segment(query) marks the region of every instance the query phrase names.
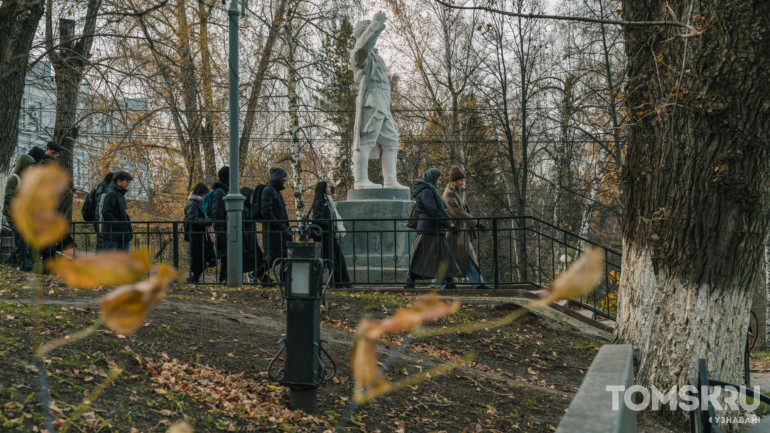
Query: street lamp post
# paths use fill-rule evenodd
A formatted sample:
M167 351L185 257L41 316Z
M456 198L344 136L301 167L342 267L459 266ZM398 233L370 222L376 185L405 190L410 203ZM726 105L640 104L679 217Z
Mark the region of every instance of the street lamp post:
M284 344L268 366L269 378L289 388L289 406L293 409L301 409L310 414L318 413L317 400L317 388L336 375L336 365L324 348L320 336L320 304L323 297L323 273L325 268L331 272L330 263L321 258L321 244L317 242L306 242L310 226L304 221L299 230L303 242L289 242L287 246L289 257L280 265L288 268L286 285L284 293L287 309L286 338L280 342ZM285 352L285 365L274 376L272 372L274 363ZM326 356L331 363L331 371L327 371L321 359L322 355ZM321 232L319 226L311 226L317 230Z
M229 287L240 287L242 283L242 254L243 248L242 227L242 214L245 197L240 194L239 177L239 87L239 55L238 51L239 43L238 34L239 24L238 20L240 15L237 0L232 0L228 11L229 21L229 159L229 192L224 198L227 215L227 283Z

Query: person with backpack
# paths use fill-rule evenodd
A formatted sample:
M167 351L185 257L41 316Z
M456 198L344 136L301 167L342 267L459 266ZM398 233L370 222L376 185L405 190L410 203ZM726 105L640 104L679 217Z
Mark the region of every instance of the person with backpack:
M212 220L215 234L215 244L216 256L220 262L219 283L227 283L227 215L224 198L229 188L229 166L224 166L218 170L218 180L213 183L211 190L204 198L203 208L208 214L209 219Z
M335 236L336 232L337 215L333 203L331 196L332 192L330 185L325 181L320 181L316 186L314 199L312 208L313 216L313 223L322 228L322 234L320 240L323 243L322 248L322 252L324 259L332 260L334 266L333 273L333 285L340 288L353 288L349 283L350 281L347 269L342 256L339 242Z
M94 231L97 235L96 244L96 249L100 251L101 247L102 238L99 232L98 216L101 215L101 210L100 206L102 203L101 197L106 193L108 187L113 181L114 173L108 172L100 183L93 189L89 193L84 201L81 213L85 222L93 222Z
M207 234L207 227L211 223L205 215L203 211L202 204L203 197L209 192L209 188L203 182L196 184L188 197L188 201L184 209L185 214L184 221L184 239L188 244L190 263L190 274L186 282L192 283L196 283L200 282L200 277L206 268L209 260L214 258L215 254L212 243ZM214 260L212 265L216 266L216 260Z
M33 146L27 154L33 158L34 158L35 164L52 160L56 160L61 150L60 146L57 142L53 141L49 141L46 146L46 149L41 149L43 148L37 146Z
M100 224L99 230L102 240L99 250L123 250L128 251L130 247L130 242L133 237L131 221L126 211L125 195L128 187L133 178L130 174L124 171L118 171L113 175L114 182L109 184L106 193L102 195L99 208L101 208L99 220Z
M283 169L279 167L271 167L269 171L269 183L263 190L261 194L260 207L260 211L263 222L263 245L268 267L271 269L276 259L286 257L286 244L291 238L291 233L289 229L288 216L285 203L281 193L285 186L287 176L287 172Z
M250 271L246 274L250 283L259 283L266 285L272 282L269 277L269 267L265 259L264 253L257 240L257 229L256 225L257 221L261 221L263 218L261 211L261 201L262 193L267 185L263 184L259 184L252 190L248 188L242 188L241 193L248 198L244 203L245 210L248 205L249 215L249 220L248 228L244 222L244 241L247 233L253 233L253 239L256 256L256 262L250 265ZM250 197L244 194L245 191L252 191ZM244 262L244 270L247 270L246 265Z
M6 182L3 211L4 219L13 232L15 248L12 257L12 262L19 270L28 272L32 270L32 263L29 246L24 240L16 229L10 214L10 206L21 184L21 176L26 169L35 164L34 157L27 155L20 155L17 159L13 169Z

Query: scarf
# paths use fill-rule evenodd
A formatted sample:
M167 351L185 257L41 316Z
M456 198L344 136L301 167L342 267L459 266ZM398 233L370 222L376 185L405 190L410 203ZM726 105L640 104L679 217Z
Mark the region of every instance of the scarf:
M421 191L426 188L429 188L433 194L439 210L447 220L452 218L448 213L447 207L437 189L436 182L441 175L440 171L436 168L432 168L424 173L421 180L416 181L413 188L414 191L413 195L416 196Z

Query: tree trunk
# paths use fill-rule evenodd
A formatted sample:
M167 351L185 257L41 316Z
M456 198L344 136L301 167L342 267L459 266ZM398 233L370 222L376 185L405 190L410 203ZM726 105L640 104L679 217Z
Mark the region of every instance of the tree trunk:
M59 158L59 163L67 172L70 176L70 184L66 190L60 204L60 209L68 220L72 219L74 189L73 185L74 177L73 155L76 142L79 135L78 122L78 101L80 84L91 55L91 48L93 44L97 13L101 5L101 0L89 0L84 23L83 33L79 38L75 34L75 21L71 19L59 19L59 51L56 50L53 38L52 11L52 4L49 0L46 16L46 47L55 71L56 93L56 116L54 130L54 139L61 147L61 154Z
M298 96L296 92L297 81L297 72L295 68L295 42L292 25L293 11L296 5L290 0L287 6L285 32L286 30L286 40L288 53L287 57L288 73L288 87L289 109L290 124L292 141L291 150L294 187L295 218L299 220L302 216L304 209L303 195L302 174L301 147L299 139Z
M9 173L11 164L11 158L17 145L19 120L27 70L29 54L38 24L44 12L44 0L33 1L15 0L4 0L0 6L0 35L4 35L0 40L0 95L4 95L0 100L0 173Z
M770 327L770 306L770 236L765 238L764 251L764 289L766 300L766 320L764 324L765 328L765 341L764 339L765 346L770 346L770 335L767 331Z
M633 345L638 363L637 383L666 390L695 376L698 357L707 359L710 377L731 382L741 382L741 366L755 277L761 258L770 209L768 155L770 131L770 3L750 1L688 3L682 0L668 1L671 11L656 0L623 0L624 20L638 21L671 19L670 13L684 21L693 19L706 30L701 36L689 39L675 39L673 27L627 27L625 48L629 58L628 109L631 116L627 157L623 172L626 202L623 230L624 243L616 341Z
M256 72L251 84L251 93L249 97L240 140L240 151L239 155L241 168L248 158L251 136L254 125L255 117L263 82L268 70L275 42L276 41L280 30L280 26L284 19L284 14L286 7L287 0L282 0L279 4L272 21L265 44L262 51Z
M68 220L72 219L73 196L72 182L74 181L73 172L74 174L73 157L74 147L79 135L79 130L77 126L77 114L78 92L79 86L82 79L82 68L60 67L56 69L55 81L56 85L56 116L54 130L54 139L61 147L60 157L56 160L71 176L70 187L66 190L61 202L61 210Z

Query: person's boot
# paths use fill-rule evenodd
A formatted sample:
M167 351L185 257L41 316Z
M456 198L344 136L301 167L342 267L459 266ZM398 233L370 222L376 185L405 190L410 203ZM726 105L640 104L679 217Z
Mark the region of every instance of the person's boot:
M383 185L370 182L368 174L368 161L370 149L363 152L359 150L354 150L353 154L354 176L354 189L364 189L381 188Z
M444 290L445 289L452 290L457 289L457 287L453 281L453 278L451 277L447 277L445 280Z
M383 149L381 155L383 179L383 188L402 189L409 189L409 188L398 183L397 176L397 149Z
M415 279L414 275L410 273L408 280L404 287L407 290L411 290L415 289Z

